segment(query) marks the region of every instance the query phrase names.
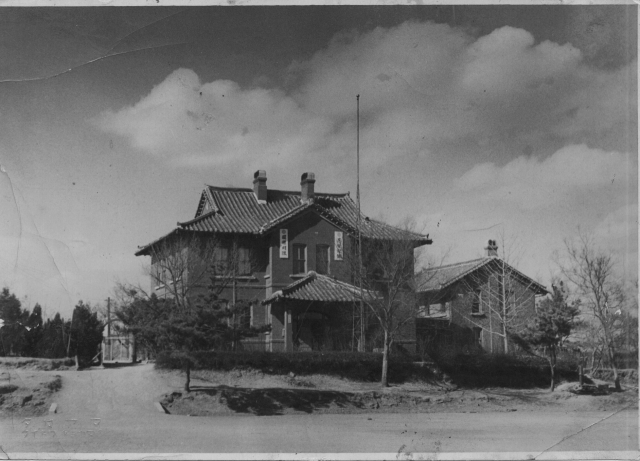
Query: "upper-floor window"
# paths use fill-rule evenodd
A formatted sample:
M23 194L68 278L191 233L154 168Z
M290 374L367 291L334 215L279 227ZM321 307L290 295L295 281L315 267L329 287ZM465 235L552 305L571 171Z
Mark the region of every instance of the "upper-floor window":
M213 269L215 272L215 274L221 276L226 275L229 267L229 252L228 248L219 246L214 249L214 256Z
M213 269L216 276L224 277L228 277L248 275L252 274L252 268L251 249L244 247L237 247L233 249L226 247L220 246L215 248L214 255Z
M307 250L306 245L300 244L293 244L293 274L302 274L307 272Z
M330 249L329 245L321 244L316 245L316 272L319 274L329 274L330 267Z
M237 275L250 275L252 271L251 257L251 253L249 248L238 247L237 250L238 251L237 258Z
M442 314L446 314L448 311L449 307L449 303L447 302L439 302L441 303L431 304L429 306L429 314L431 315Z
M481 290L475 290L472 294L472 298L471 313L474 314L478 314L482 312L482 308L481 303L482 299Z

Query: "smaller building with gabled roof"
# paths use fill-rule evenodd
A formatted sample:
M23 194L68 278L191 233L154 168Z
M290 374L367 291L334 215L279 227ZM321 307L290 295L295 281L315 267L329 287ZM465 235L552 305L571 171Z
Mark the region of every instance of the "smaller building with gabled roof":
M495 353L511 353L517 348L509 339L510 334L519 330L535 315L536 298L548 294L545 287L498 257L496 241L489 239L485 257L426 269L418 275L416 288L420 302L419 317L417 321L417 346L433 356L484 351Z

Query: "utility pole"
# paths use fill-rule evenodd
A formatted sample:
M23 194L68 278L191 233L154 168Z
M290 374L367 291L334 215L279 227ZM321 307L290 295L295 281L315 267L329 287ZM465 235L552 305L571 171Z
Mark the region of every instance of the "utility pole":
M360 338L358 350L361 352L365 352L365 327L364 310L363 297L362 274L362 252L361 229L361 215L360 192L360 173L359 138L359 102L360 96L359 93L356 97L357 101L357 188L356 192L358 213L357 220L358 242L359 285L360 291L360 299L359 303L360 311Z
M106 343L108 347L108 356L110 360L112 359L111 328L111 320L110 315L111 311L110 306L110 297L108 297L107 302L107 336ZM103 362L104 360L104 355L102 358Z

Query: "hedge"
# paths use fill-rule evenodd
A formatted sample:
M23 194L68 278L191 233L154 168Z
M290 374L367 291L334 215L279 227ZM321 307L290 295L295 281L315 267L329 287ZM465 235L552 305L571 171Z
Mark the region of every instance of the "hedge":
M548 362L543 358L532 356L524 356L493 354L479 354L477 355L458 355L452 362L440 364L443 371L450 375L454 382L465 387L486 387L493 386L519 388L546 387L550 382L550 371ZM556 382L565 381L573 381L578 379L578 367L575 361L564 358L558 358L555 372Z
M373 383L381 379L382 353L340 352L310 352L200 351L191 354L193 369L229 371L235 369L249 368L259 370L266 374L285 375L292 372L299 375L324 374ZM538 357L490 354L458 355L451 361L439 364L441 371L447 374L453 383L466 388L489 387L531 388L548 386L550 377L548 361ZM431 367L422 367L414 363L416 357L395 355L389 361L389 381L396 383L412 380L427 381L439 380L444 377ZM559 357L556 368L556 380L578 380L577 363ZM162 352L156 359L156 367L167 369L181 369L183 365L180 359Z
M382 354L378 353L342 352L322 352L318 351L304 352L208 351L199 351L191 354L193 369L214 370L230 370L240 368L248 368L260 370L264 373L278 375L288 374L292 372L298 375L323 374L364 381L374 382L380 380L381 376ZM388 374L390 382L401 382L410 379L421 379L433 377L429 369L416 366L411 362L396 356L390 360ZM182 369L182 361L168 353L160 353L156 360L156 367L167 369Z

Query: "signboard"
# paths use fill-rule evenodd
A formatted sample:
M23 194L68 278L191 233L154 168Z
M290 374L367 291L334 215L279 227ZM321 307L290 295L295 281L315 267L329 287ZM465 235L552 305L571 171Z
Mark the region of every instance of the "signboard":
M335 231L334 234L334 260L343 260L343 232L341 231Z
M283 259L287 259L288 257L288 230L286 229L280 229L280 258Z

